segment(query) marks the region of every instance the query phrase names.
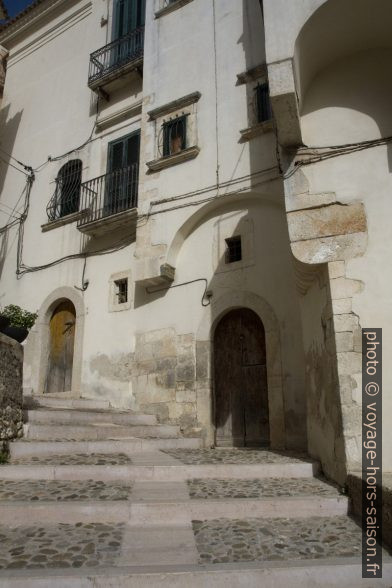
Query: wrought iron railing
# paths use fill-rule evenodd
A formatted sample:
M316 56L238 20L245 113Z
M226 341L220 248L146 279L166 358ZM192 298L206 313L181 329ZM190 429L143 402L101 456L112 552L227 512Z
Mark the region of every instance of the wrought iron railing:
M113 171L81 184L81 210L85 211L82 218L77 222L79 227L95 221L100 220L118 213L137 207L138 193L138 187L139 165L136 163L128 167Z
M139 59L143 56L144 44L144 26L133 30L131 33L112 42L100 49L90 55L90 61L88 83L91 84L131 62Z
M82 171L82 161L78 159L68 162L61 168L56 179L56 186L55 191L46 208L48 219L50 221L55 221L63 217L79 211L79 206Z

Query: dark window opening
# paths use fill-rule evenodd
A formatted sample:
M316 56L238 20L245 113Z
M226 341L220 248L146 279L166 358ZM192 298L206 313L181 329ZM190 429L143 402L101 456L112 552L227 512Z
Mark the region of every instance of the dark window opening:
M78 159L67 162L60 170L56 179L56 188L55 193L52 198L47 207L47 211L49 220L55 220L73 213L78 212L79 208L81 186L82 168L82 161Z
M181 116L181 117L168 121L163 124L163 157L178 153L186 148L186 116Z
M140 138L140 130L132 134L109 143L108 148L108 172L106 176L105 203L105 214L114 214L137 206L139 170Z
M114 7L113 26L113 30L112 41L123 37L129 34L136 29L144 26L145 22L145 0L116 0Z
M128 279L124 278L126 279L116 280L115 283L117 302L118 304L122 304L128 302Z
M231 238L226 239L226 249L225 260L226 264L233 263L242 260L242 251L241 236L236 236Z
M272 113L269 94L269 86L267 82L262 84L258 84L255 89L256 106L257 118L257 122L259 123L268 121L272 119Z

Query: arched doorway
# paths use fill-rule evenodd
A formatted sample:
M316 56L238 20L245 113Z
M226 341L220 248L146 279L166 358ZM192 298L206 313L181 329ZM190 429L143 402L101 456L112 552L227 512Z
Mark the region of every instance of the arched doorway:
M216 444L220 446L264 446L269 444L269 419L265 332L263 324L255 312L246 308L240 308L229 312L221 319L216 328L214 338L215 418L216 434Z
M53 312L49 326L50 331L49 350L49 359L45 390L46 393L63 392L71 391L72 387L72 376L74 352L74 346L76 315L75 308L71 301L65 300L58 305Z

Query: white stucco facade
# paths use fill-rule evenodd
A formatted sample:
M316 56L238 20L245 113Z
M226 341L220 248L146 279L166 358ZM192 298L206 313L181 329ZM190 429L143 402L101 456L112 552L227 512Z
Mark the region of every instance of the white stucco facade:
M24 211L23 232L17 222L0 234L0 305L16 304L40 314L25 346L24 387L36 394L44 393L49 357L49 323L57 303L70 299L76 318L71 395L109 399L113 406L157 414L161 421L181 424L185 435L201 435L207 445L214 443L213 332L220 318L232 308L249 308L259 315L266 332L269 416L272 446L306 450L321 460L328 474L342 482L346 464L359 461L358 416L360 401L358 326L384 327L384 356L392 344L387 327L392 311L389 292L391 277L387 256L390 202L389 145L383 145L304 166L291 174L293 161L307 158L299 149L301 143L318 148L389 137L390 82L386 74L390 51L387 41L377 44L371 36L358 47L359 23L349 44L339 37L330 60L320 43L314 50L313 42L323 34L323 18L317 20L317 11L331 7L326 22L341 8L344 22L350 2L313 0L265 0L263 18L259 0L146 1L143 63L92 89L88 87L89 55L111 42L114 10L111 0L44 0L26 16L0 32L0 43L9 53L1 113L0 227L10 223ZM140 153L137 215L122 215L111 227L104 217L96 228L82 230L80 213L48 220L46 208L56 190L56 180L63 165L78 158L82 163L82 183L107 174L109 144L140 130ZM163 125L176 116L185 116L187 127L186 149L171 158L163 157ZM255 86L266 80L267 68L276 127L256 121ZM242 260L228 264L225 257L226 239L241 235ZM117 305L116 282L128 279L128 302ZM381 6L379 25L392 17L392 9ZM332 219L311 217L321 207L326 207ZM353 328L337 329L338 320L351 321ZM353 216L341 221L341 204ZM385 450L385 467L392 468L392 456ZM392 406L385 397L385 425ZM384 425L385 445L391 445L388 427ZM322 232L329 221L340 230ZM368 3L360 0L364 23ZM391 375L384 371L386 387ZM360 93L365 76L366 92Z

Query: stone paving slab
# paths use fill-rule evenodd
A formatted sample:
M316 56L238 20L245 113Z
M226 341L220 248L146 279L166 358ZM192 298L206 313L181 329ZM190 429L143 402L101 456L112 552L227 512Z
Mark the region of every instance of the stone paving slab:
M196 479L188 480L188 487L191 499L222 499L227 498L236 499L256 498L258 499L265 498L307 496L339 496L338 490L333 486L315 478L268 478L263 480L257 479L250 480L232 479L221 480L219 479Z
M313 461L308 457L288 452L279 452L263 449L181 449L166 449L161 451L177 459L186 465L230 464L272 464L295 463L310 463Z
M120 453L107 454L94 453L90 454L55 455L57 454L42 456L31 456L22 458L12 459L11 465L95 465L128 465L132 463L131 459L128 455Z
M124 530L124 524L111 525L99 523L86 524L78 523L76 525L64 524L51 525L43 527L38 525L12 528L0 527L0 569L77 568L86 567L93 568L113 565L119 557Z
M119 501L128 499L132 490L132 486L112 482L108 484L104 482L95 480L77 481L45 480L28 480L10 481L0 480L0 501L75 501L102 500Z
M327 558L340 558L359 557L361 553L361 527L348 516L341 517L313 517L306 519L254 519L240 520L218 519L207 521L193 521L193 528L199 553L199 563L208 564L279 560L283 561Z

